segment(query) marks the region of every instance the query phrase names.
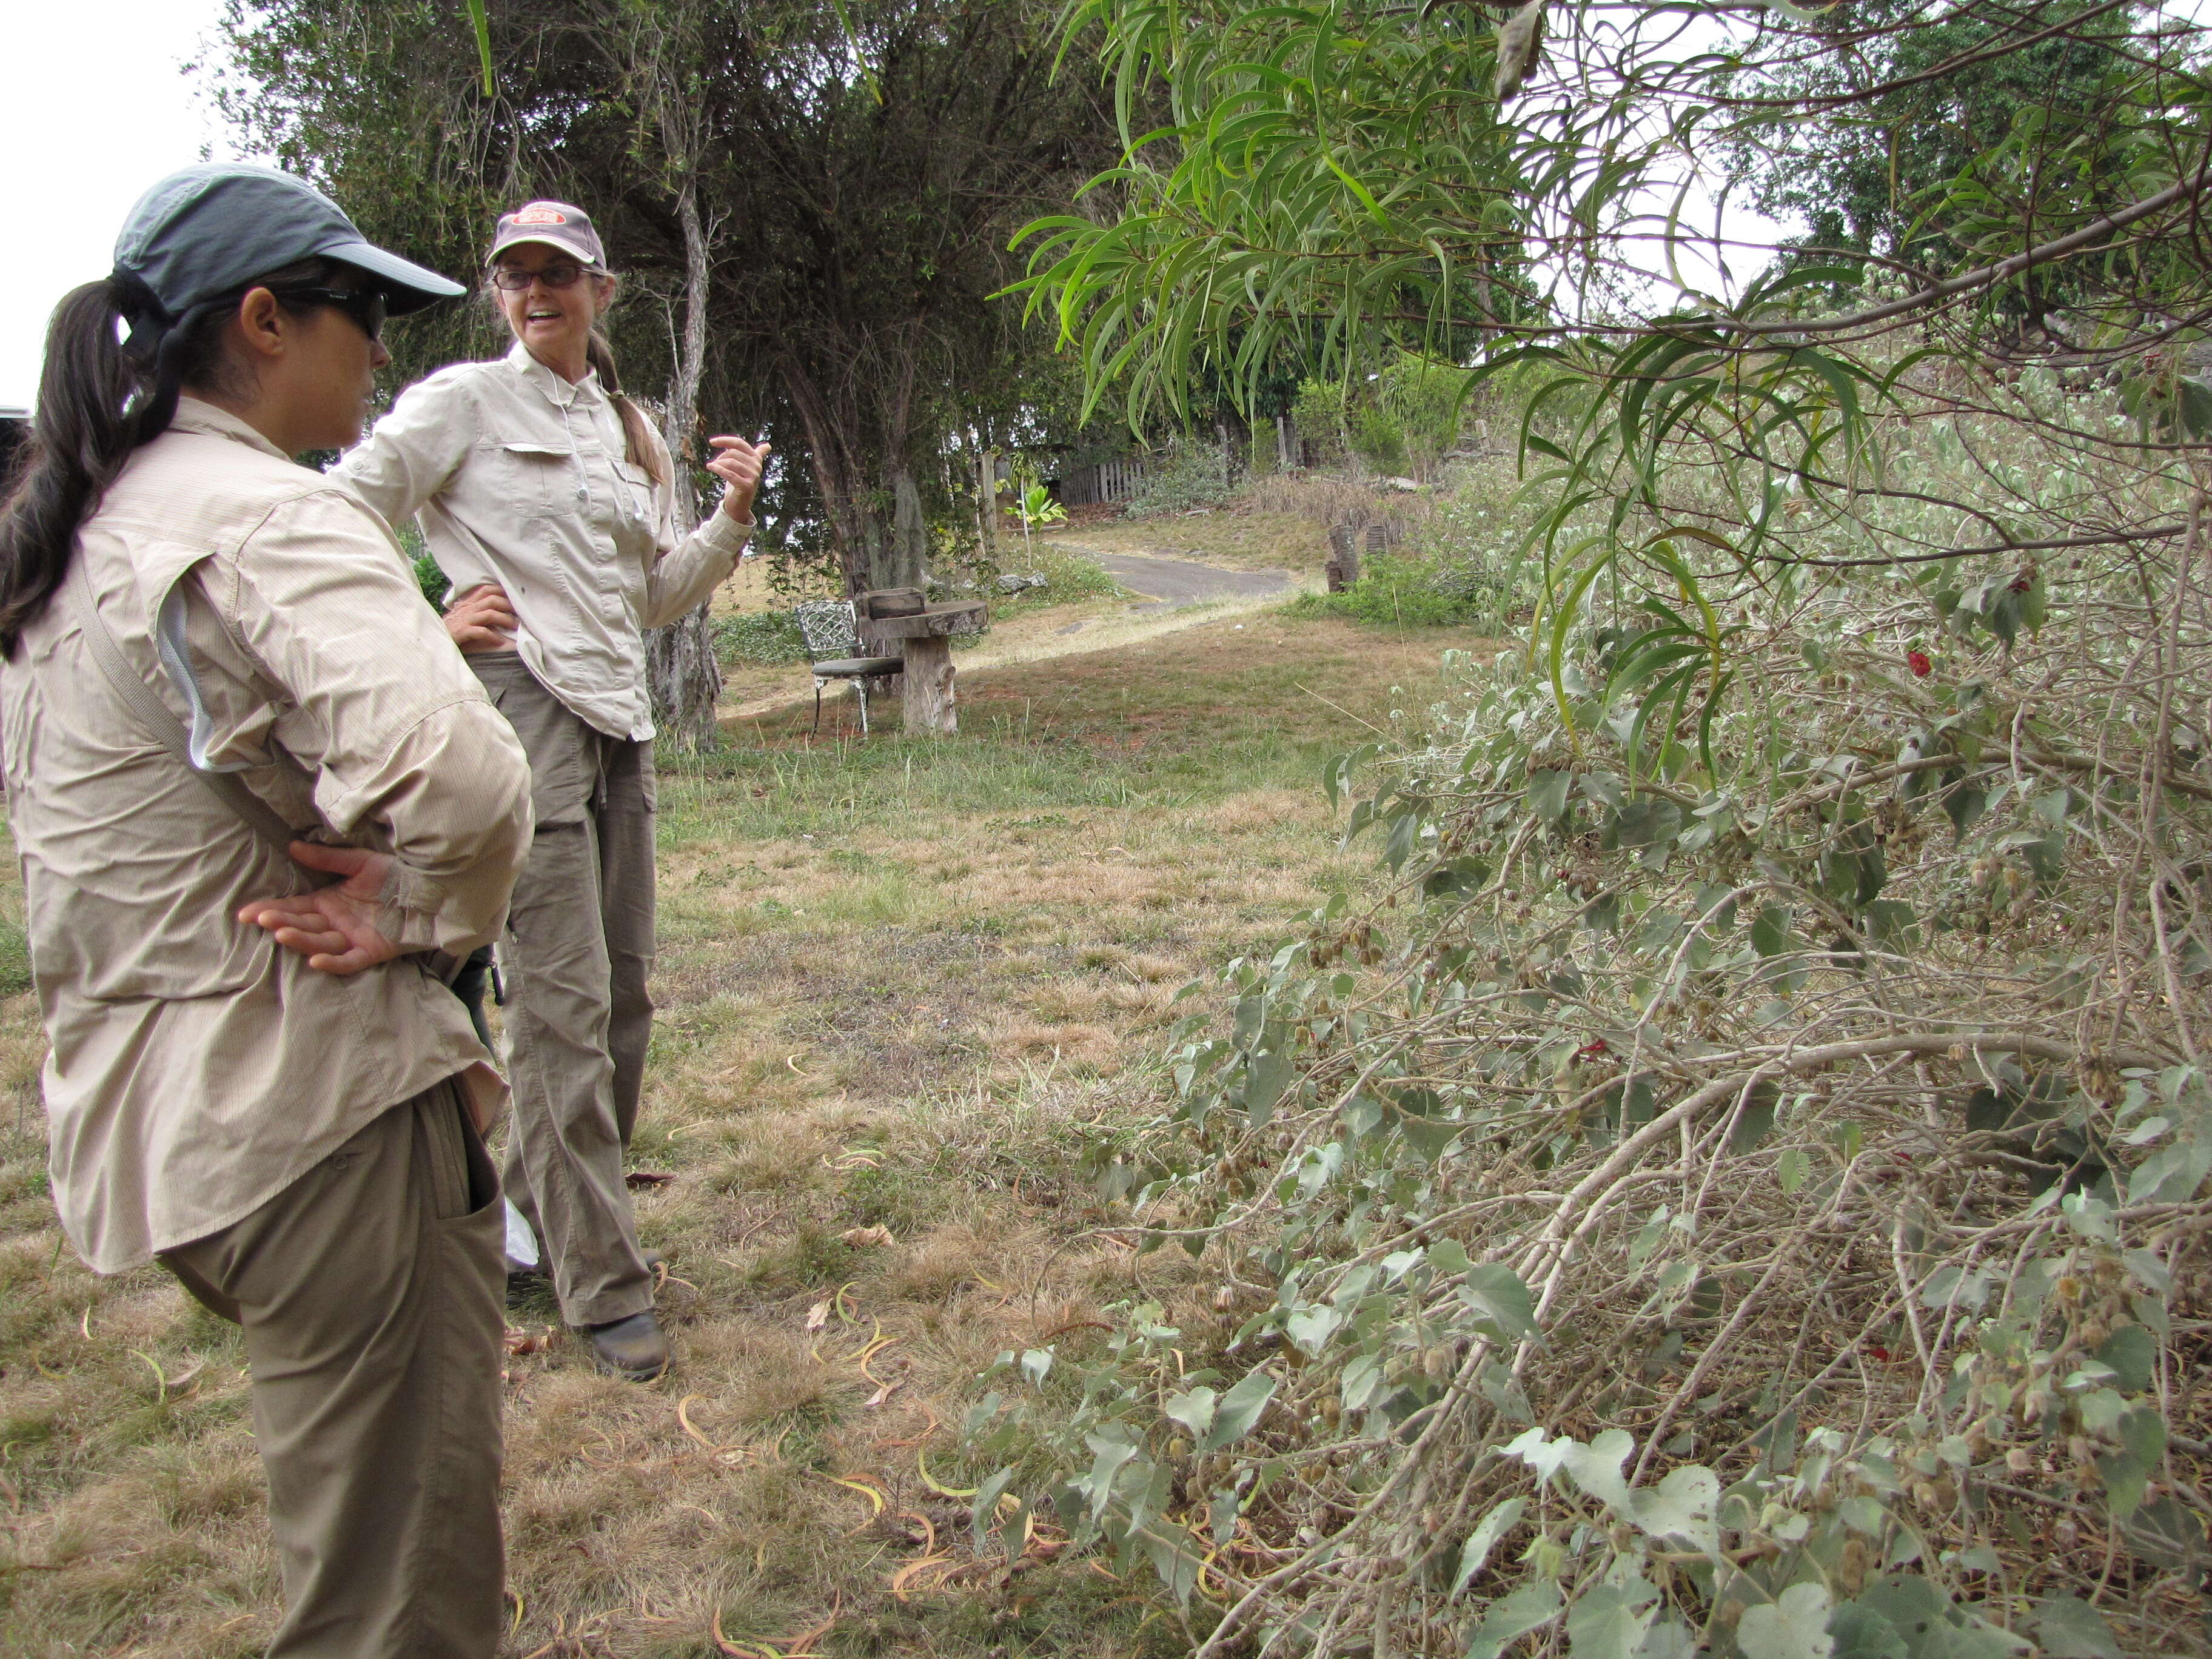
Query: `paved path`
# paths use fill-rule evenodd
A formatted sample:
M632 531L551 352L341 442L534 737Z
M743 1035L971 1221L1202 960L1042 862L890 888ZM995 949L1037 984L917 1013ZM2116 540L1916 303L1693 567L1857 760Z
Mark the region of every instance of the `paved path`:
M1120 554L1098 553L1088 555L1127 589L1152 602L1133 607L1139 612L1155 611L1232 598L1257 599L1288 594L1293 587L1290 575L1283 571L1242 571L1222 568L1184 559Z

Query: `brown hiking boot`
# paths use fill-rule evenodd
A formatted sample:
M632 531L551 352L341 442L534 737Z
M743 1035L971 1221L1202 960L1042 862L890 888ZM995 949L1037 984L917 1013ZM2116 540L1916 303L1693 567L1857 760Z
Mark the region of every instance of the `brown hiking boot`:
M581 1328L590 1344L595 1363L603 1370L634 1382L647 1382L659 1379L669 1363L668 1346L653 1310L648 1310L621 1320Z

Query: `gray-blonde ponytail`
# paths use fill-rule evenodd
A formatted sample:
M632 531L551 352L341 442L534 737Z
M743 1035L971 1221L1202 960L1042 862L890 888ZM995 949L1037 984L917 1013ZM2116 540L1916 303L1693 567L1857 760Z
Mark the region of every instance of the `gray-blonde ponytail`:
M622 391L612 346L598 329L591 331L586 349L586 362L597 375L602 390L615 407L624 429L626 459L645 470L658 485L670 483L662 447L654 441L651 426L642 410Z

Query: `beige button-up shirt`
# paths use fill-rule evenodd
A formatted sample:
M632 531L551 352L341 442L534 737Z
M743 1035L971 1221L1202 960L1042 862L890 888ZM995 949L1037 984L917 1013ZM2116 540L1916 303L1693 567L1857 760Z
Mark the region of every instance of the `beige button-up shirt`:
M678 534L673 488L625 459L624 428L593 374L572 385L516 344L503 359L449 366L406 390L367 441L346 455L333 472L393 525L416 515L429 551L457 592L484 582L497 583L507 594L520 623L516 648L532 673L576 714L605 733L641 740L653 737L642 631L677 621L728 576L751 531L717 509L686 537Z
M118 1272L243 1218L389 1108L463 1072L478 1098L498 1085L461 1005L414 955L340 979L234 919L241 904L319 883L279 854L173 757L112 690L60 593L0 666L0 757L22 871L33 979L51 1046L44 1077L54 1199L68 1235L96 1270ZM211 405L185 398L171 429L135 454L80 532L77 556L118 648L188 729L196 755L237 775L288 822L330 840L392 854L379 925L404 945L461 955L495 936L532 836L528 763L409 577L390 532L346 490L283 457L251 428Z

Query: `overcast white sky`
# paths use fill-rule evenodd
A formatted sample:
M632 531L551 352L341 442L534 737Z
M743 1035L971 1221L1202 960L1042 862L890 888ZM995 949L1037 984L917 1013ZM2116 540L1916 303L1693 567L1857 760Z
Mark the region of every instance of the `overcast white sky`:
M140 192L167 173L202 159L204 146L218 159L235 155L217 118L196 96L200 80L179 72L210 33L222 9L221 0L63 0L63 3L8 3L5 50L0 50L0 112L4 112L7 164L0 168L0 405L28 406L33 399L46 324L54 304L69 289L108 272L116 232Z

